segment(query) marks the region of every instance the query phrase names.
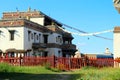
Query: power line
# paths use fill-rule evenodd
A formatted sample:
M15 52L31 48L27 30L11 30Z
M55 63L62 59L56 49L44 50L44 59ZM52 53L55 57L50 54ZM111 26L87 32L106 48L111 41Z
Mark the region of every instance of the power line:
M58 22L65 26L69 28L77 31L81 33L90 34L87 32L83 31L76 28L74 28L68 25L64 24L60 22ZM94 34L91 36L93 36L104 39L109 40L113 40L113 39L101 36L99 36Z
M61 24L66 27L77 31L81 33L90 34L88 32L84 31L78 29L68 25L61 22L48 16L46 14L46 16L50 18L54 21ZM109 40L113 40L113 39L101 36L99 36L94 34L91 36L93 36L104 39ZM41 13L45 15L42 11Z
M88 33L81 33L73 32L63 29L65 28L59 27L60 29L66 32L77 35L82 36L91 36L101 34L111 32L113 32L113 29L109 30L102 31L100 32Z

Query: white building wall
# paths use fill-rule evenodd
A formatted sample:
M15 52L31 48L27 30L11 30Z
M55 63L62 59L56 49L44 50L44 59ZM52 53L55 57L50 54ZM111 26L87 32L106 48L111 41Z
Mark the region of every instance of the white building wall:
M55 33L51 33L53 34L49 34L48 39L48 43L53 43L61 45L63 43L62 36L61 34ZM62 53L61 48L47 48L46 51L48 51L48 56L54 55L58 57L62 57ZM59 37L58 38L58 36L59 36ZM60 42L60 40L61 40L61 41Z
M60 46L63 42L62 37L62 35L57 33L53 33L49 35L48 38L48 43L53 43L60 44ZM59 36L61 37L58 37Z
M42 43L43 41L42 42L43 38L42 35L44 34L40 32L29 28L24 27L24 48L25 50L30 49L32 49L32 43ZM30 31L30 35L29 36L30 38L28 40L28 31ZM35 35L33 34L36 33ZM38 36L38 40L37 38ZM40 36L39 37L39 35L40 35Z
M42 17L40 18L30 18L30 20L43 26L44 26L44 18Z
M26 50L31 49L32 51L28 52L27 55L28 56L35 56L33 54L35 53L37 55L41 52L35 51L34 52L32 48L32 43L43 43L43 33L39 31L34 30L26 27L24 27L24 49ZM30 31L29 40L28 37L28 31ZM36 33L35 35L33 34ZM38 40L37 38L38 36ZM40 35L40 36L39 37L39 35Z
M23 33L23 27L2 27L1 29L0 27L0 31L2 31L2 33L0 35L0 49L4 52L8 49L14 48L17 49L24 49L23 40L24 40ZM15 30L14 39L12 42L10 39L10 35L9 30Z
M44 39L43 38L44 33L31 29L30 28L21 26L22 27L8 27L0 28L0 32L1 30L2 32L0 35L0 49L4 52L8 49L14 49L12 48L20 50L26 50L31 49L32 51L27 53L27 55L32 56L33 52L32 45L32 43L43 43ZM63 43L62 39L62 35L61 35L57 33L48 34L47 32L48 36L48 43L55 43L61 45ZM62 52L60 48L47 48L46 51L48 52L48 56L51 56L53 54L56 56L62 56ZM14 39L13 41L10 41L10 35L9 30L15 30ZM30 40L28 40L28 31L30 31ZM36 33L36 36L34 36L34 33ZM39 54L41 52L35 52ZM41 36L39 36L40 33ZM32 37L33 35L33 39ZM38 39L37 38L38 35ZM34 39L35 37L35 41Z
M54 55L58 57L62 57L62 52L60 48L47 48L46 51L48 51L48 56Z
M120 33L114 33L114 58L120 57Z
M63 44L62 35L57 33L48 34L48 43L55 43L61 45ZM46 50L48 52L48 56L50 56L54 54L55 56L62 56L62 52L61 49L58 48L48 48ZM44 18L30 18L30 20L37 23L43 25L44 26ZM43 35L41 35L41 43L43 43L44 39L43 39ZM29 43L27 43L28 45L25 46L31 45L31 43L30 44ZM26 43L27 41L25 41ZM58 37L59 36L59 37ZM25 39L26 40L26 39ZM60 53L59 52L60 52Z

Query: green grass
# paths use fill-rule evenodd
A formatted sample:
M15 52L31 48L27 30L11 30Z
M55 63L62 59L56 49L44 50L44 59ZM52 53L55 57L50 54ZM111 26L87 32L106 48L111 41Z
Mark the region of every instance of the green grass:
M81 69L68 72L61 72L57 69L51 68L53 69L39 66L29 66L31 67L23 66L11 66L5 63L1 63L3 64L0 64L0 80L120 80L120 68L100 68L88 67L81 68Z
M49 70L51 69L46 69L45 67L39 66L12 66L6 63L1 63L0 66L0 72L13 72L18 73L16 72L21 73L35 73L33 74L38 73L36 74L43 73L47 73L45 72L50 73L54 73L54 71ZM57 73L57 70L56 71Z
M55 80L62 79L62 77L60 73L59 75L60 70L57 69L39 66L12 66L5 63L1 63L0 66L0 80ZM65 75L67 75L66 73Z
M107 68L108 67L104 68L99 68L101 69L90 67L85 67L81 69L73 72L72 74L76 74L78 75L73 75L75 76L71 77L71 80L75 80L73 79L76 78L76 80L120 80L120 68L109 68L111 67Z

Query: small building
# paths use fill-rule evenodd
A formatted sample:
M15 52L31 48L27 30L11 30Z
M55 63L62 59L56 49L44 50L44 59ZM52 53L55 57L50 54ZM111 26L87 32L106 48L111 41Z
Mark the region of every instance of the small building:
M82 56L79 50L78 49L75 53L74 58L81 58Z
M113 54L110 52L109 48L106 48L104 53L84 53L84 56L88 58L93 58L97 59L102 58L113 58Z

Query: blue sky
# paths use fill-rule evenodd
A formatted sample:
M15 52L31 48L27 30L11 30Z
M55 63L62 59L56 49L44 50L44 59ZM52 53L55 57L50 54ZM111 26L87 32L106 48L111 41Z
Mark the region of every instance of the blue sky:
M87 32L95 32L102 31L110 29L112 29L116 26L119 26L120 24L120 16L113 6L113 4L112 0L1 0L0 7L0 17L2 17L2 13L5 12L16 11L16 9L17 7L19 11L26 11L30 6L32 9L36 9L41 11L55 19L61 22L71 26ZM113 41L111 41L99 38L92 36L80 37L82 36L73 35L74 37L73 43L77 45L77 46L81 52L89 53L104 52L105 48L110 48L111 53L113 50ZM110 33L101 34L98 36L105 36L103 37L113 38L113 34L112 32ZM66 28L66 29L71 31L73 32L77 32L77 31Z

